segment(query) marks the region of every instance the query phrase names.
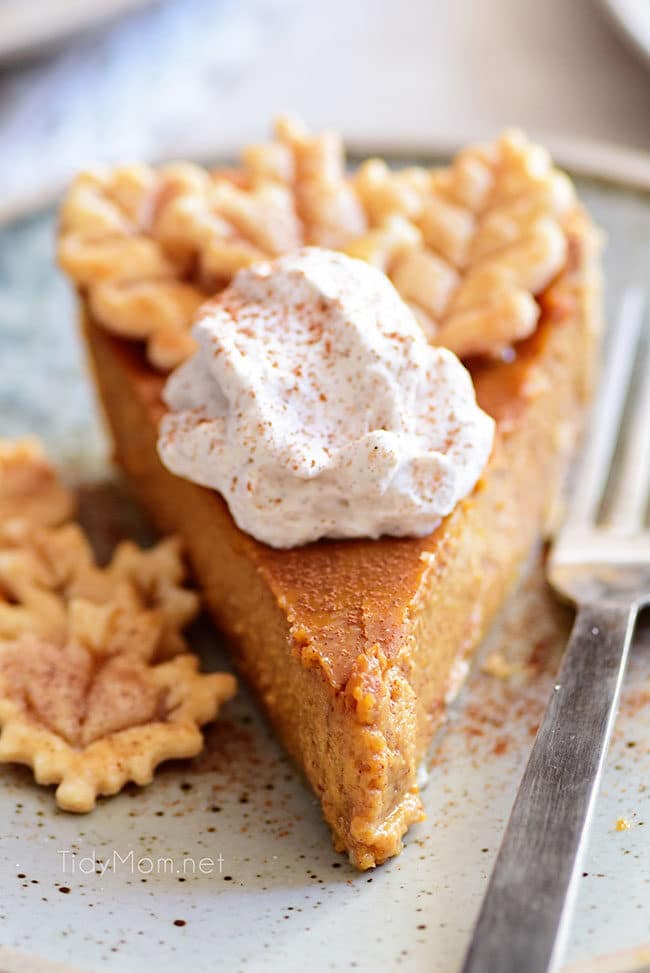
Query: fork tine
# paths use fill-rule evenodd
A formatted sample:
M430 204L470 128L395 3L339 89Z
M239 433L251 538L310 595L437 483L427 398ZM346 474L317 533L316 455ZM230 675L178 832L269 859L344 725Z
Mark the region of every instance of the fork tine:
M628 431L625 438L623 457L617 472L617 479L612 499L608 520L614 527L625 532L635 532L643 527L649 498L650 476L650 332L647 337L636 393L633 399Z
M641 289L630 289L624 293L618 318L600 379L600 392L583 452L571 500L567 522L575 526L585 526L594 523L607 479L618 436L621 418L625 404L637 346L644 306L644 297Z

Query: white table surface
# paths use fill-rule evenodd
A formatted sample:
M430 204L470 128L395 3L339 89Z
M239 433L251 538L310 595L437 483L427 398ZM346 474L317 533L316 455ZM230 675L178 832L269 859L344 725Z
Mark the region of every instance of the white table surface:
M438 146L497 131L503 124L520 124L539 136L593 142L650 150L650 74L612 29L596 0L341 0L168 0L76 42L57 54L0 75L0 213L56 190L78 167L100 160L181 155L195 151L230 152L246 139L263 137L275 112L288 109L302 113L313 126L335 125L357 144Z

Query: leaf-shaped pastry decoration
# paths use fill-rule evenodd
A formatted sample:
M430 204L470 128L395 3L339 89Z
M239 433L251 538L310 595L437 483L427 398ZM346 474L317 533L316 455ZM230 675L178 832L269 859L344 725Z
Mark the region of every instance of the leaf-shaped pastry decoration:
M32 767L38 784L57 784L56 799L62 809L83 813L93 809L97 796L115 794L130 780L142 786L151 782L157 765L167 759L195 756L204 744L200 726L216 717L219 707L235 693L236 684L232 675L220 673L200 674L197 657L187 653L154 665L136 653L105 654L102 646L85 645L74 640L60 646L35 635L24 635L16 640L0 644L0 762L18 762Z
M72 500L36 443L13 444L0 440L0 762L17 762L32 766L37 783L57 785L56 800L66 810L84 812L93 809L97 796L115 794L130 780L142 785L151 782L156 766L165 759L196 756L204 744L200 727L215 718L221 704L232 696L237 686L231 674L200 674L198 659L189 653L181 631L199 611L198 594L184 586L185 572L179 540L170 537L145 551L128 542L120 544L108 566L98 566L87 538L77 523L65 522L72 512Z

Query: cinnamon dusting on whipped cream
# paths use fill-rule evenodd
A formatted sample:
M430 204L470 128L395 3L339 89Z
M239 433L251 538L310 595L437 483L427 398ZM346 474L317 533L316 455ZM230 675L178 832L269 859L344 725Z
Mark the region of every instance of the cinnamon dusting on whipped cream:
M473 489L487 461L492 446L494 422L478 408L470 375L451 351L429 345L414 316L385 275L361 261L321 248L306 248L294 254L259 263L239 272L227 290L201 308L193 333L200 350L170 377L163 394L170 411L160 425L159 451L164 464L176 474L222 493L238 526L273 547L293 547L324 537L426 536Z

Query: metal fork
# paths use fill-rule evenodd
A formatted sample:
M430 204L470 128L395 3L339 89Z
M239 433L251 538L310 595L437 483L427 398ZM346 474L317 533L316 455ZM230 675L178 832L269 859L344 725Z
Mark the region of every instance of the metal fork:
M563 951L577 890L577 879L615 717L630 644L639 608L650 603L650 530L644 529L650 482L650 335L643 357L639 360L644 303L640 290L626 292L601 379L601 389L565 522L555 541L548 563L548 578L555 591L577 604L577 615L554 690L525 769L465 962L462 973L545 973L556 968ZM611 497L605 523L599 516L604 496ZM630 394L635 361L641 364L635 390ZM622 418L629 398L629 418L623 430Z

